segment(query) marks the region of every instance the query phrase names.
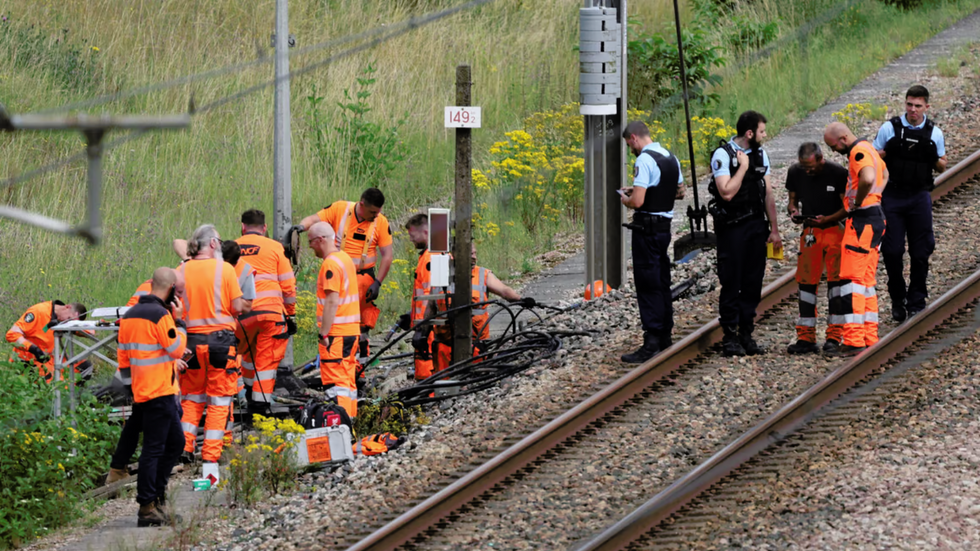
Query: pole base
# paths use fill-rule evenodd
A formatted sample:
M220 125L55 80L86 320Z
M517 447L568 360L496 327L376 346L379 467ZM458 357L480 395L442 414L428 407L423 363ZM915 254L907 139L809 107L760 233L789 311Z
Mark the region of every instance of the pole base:
M680 264L691 260L698 255L692 253L699 252L706 249L711 249L716 247L716 235L712 232L692 232L677 239L673 245L675 262Z

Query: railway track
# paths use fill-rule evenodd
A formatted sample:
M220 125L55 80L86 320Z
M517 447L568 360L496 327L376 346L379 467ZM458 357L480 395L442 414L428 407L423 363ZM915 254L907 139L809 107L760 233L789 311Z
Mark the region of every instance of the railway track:
M722 371L726 384L762 384L772 387L774 395L785 395L787 400L817 381L801 381L785 384L787 373L778 369L778 355L760 356L761 364L719 358L711 351L721 339L721 328L715 319L691 332L674 346L517 442L376 530L351 536L359 538L348 550L408 548L456 548L477 543L481 533L492 534L494 523L510 524L511 528L531 515L543 515L546 508L540 497L527 498L527 487L583 495L576 503L590 522L608 524L621 506L601 499L607 489L624 502L655 493L650 487L664 487L671 479L658 480L647 472L650 484L636 486L637 479L625 476L634 485L613 490L614 481L595 472L602 470L601 458L612 453L629 454L633 451L622 443L630 438L642 442L645 436L670 437L650 425L657 414L671 419L669 408L679 403L665 398L669 390L691 386ZM980 150L941 176L933 193L938 218L955 215L965 201L952 199L978 196L977 175L980 171ZM761 331L786 331L795 315L795 270L777 277L764 288L758 324ZM701 456L716 457L732 446L721 448L716 442L727 442L751 426L779 405L762 403L754 419L732 411L722 430L707 435L703 448L672 450L670 460L690 466ZM951 314L941 306L960 302L936 300L920 317L896 329L874 349L860 356L862 362L885 349L890 359L902 348L897 335L910 335L909 330ZM587 522L574 524L581 533L562 534L574 541L598 530ZM659 523L692 498L694 494L674 503ZM577 486L575 477L590 481L591 487ZM975 268L975 261L956 270L965 273ZM705 393L692 401L717 399ZM765 446L775 441L771 433L766 433ZM528 542L542 534L527 531ZM560 514L574 514L558 506ZM947 280L962 278L949 273ZM696 417L696 403L689 415ZM649 531L650 524L636 530ZM562 548L557 541L549 548ZM940 282L933 287L949 288Z

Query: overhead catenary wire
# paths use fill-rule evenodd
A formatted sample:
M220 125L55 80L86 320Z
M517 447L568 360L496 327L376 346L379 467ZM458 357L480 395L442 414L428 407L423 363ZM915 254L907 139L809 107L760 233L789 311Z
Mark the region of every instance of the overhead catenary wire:
M355 54L375 47L387 41L457 13L497 1L493 0L472 0L466 3L422 16L415 16L404 21L302 48L291 54L297 56L377 35L381 35L363 44L344 50L325 59L291 71L279 78L275 78L212 101L193 110L191 116L205 113L286 80L302 75ZM37 112L42 115L98 106L114 101L195 82L201 80L229 74L271 62L271 57L229 66L134 89ZM86 158L87 154L84 151L0 181L0 189L8 188L25 182L31 179L62 168L76 161ZM103 150L106 151L142 137L146 131L137 131L103 144Z

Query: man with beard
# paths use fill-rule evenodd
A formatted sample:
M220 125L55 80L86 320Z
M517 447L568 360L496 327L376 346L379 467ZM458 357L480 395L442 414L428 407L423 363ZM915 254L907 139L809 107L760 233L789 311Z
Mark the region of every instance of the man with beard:
M724 335L722 352L724 356L739 356L760 354L764 352L752 338L756 308L760 300L766 260L766 243L772 243L774 250L780 250L782 245L777 223L775 202L771 184L769 157L760 145L766 137L766 117L754 111L746 111L740 115L736 125L737 135L714 151L711 160L713 179L707 188L713 199L709 203L717 239L717 256L719 281L721 286L719 312Z
M670 345L673 323L670 263L668 249L671 239L671 223L675 198L683 196L681 168L678 159L659 144L652 141L648 127L641 121L633 121L625 127L622 136L636 157L633 186L620 190L622 205L636 211L631 224L634 282L643 332L643 343L639 349L620 358L627 363L643 363Z

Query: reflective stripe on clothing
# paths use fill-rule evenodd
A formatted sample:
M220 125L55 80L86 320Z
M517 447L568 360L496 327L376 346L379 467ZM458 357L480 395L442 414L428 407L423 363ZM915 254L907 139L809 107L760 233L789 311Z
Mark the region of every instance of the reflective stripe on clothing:
M211 259L191 260L183 264L177 269L184 274L186 283L185 296L187 328L190 333L209 333L221 330L235 331L235 319L231 315L231 302L242 295L235 269L226 263Z
M878 153L870 143L862 139L853 144L848 154L849 161L848 166L849 174L844 199L844 205L847 210L863 209L879 205L881 201L881 195L887 183L884 178L884 172L885 164ZM869 166L873 168L875 175L875 181L861 205L854 206L857 197L859 184L859 174L862 169Z
M256 296L252 304L253 311L270 313L259 315L263 319L271 319L276 316L287 315L295 315L295 306L296 288L295 275L289 262L285 257L283 247L279 242L254 232L247 232L236 240L242 249L242 259L247 261L255 271Z
M815 293L800 291L799 296L800 301L812 304L816 304L817 298Z
M327 292L337 293L339 300L328 335L333 336L351 336L360 334L359 324L361 320L360 305L360 298L355 269L348 254L342 251L329 254L323 261L317 279L317 306L316 313L317 327L321 329L323 312L327 299Z

